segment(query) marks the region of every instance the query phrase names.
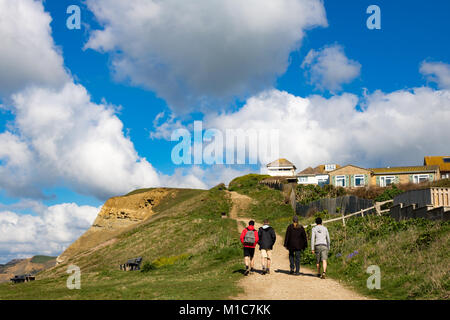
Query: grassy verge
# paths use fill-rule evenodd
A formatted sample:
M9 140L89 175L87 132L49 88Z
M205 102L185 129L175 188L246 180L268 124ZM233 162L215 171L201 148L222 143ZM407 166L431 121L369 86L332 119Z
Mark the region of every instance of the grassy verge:
M421 219L414 219L398 222L386 215L350 218L345 227L339 222L334 222L326 225L329 230L332 244L329 255L329 266L327 273L330 277L341 280L358 290L361 294L380 299L450 299L450 272L448 268L450 257L448 248L450 244L450 222L432 221ZM371 274L365 272L370 265L375 265L380 268L381 276L381 289L375 289L371 290L367 288L367 280ZM309 250L303 257L302 263L315 267L315 259ZM301 222L310 223L310 219ZM308 237L311 229L307 229Z
M43 264L55 259L56 259L56 257L40 255L35 255L37 256L32 257L31 262L34 263L38 263Z
M422 219L414 219L397 222L388 215L374 216L348 218L345 228L340 221L326 224L329 230L332 244L329 256L329 266L327 272L329 277L342 281L355 289L363 295L379 299L450 299L450 250L450 223L441 221L430 221ZM284 203L284 196L280 191L274 190L258 183L265 176L255 175L250 175L237 178L230 183L229 189L252 197L256 202L249 207L248 216L261 222L265 218L269 218L278 235L284 236L286 228L291 222L293 212L290 206ZM370 265L379 266L381 273L381 290L375 289L371 290L367 288L367 280L371 274L365 272ZM315 270L315 258L308 247L302 256L302 264ZM316 216L321 216L324 221L333 217L320 211L313 216L299 220L304 225L309 225L313 223ZM395 192L396 188L388 188L382 191L381 196L389 196L388 192ZM307 227L308 241L311 235L311 227Z
M235 221L221 218L222 211L228 212L232 204L224 191L214 188L208 191L179 190L169 203L164 203L159 206L158 213L145 223L119 236L117 241L86 256L82 256L70 262L81 268L81 290L70 290L66 288L67 274L67 265L61 265L38 275L37 281L18 285L10 284L0 284L0 299L225 299L239 292L236 284L241 275L241 253ZM118 269L119 264L138 256L143 256L143 265L154 265L146 272L125 272Z

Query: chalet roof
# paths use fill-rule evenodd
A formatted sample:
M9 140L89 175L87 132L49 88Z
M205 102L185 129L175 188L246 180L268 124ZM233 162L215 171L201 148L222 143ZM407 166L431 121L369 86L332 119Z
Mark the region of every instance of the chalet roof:
M330 173L332 173L345 168L348 167L352 167L360 169L364 171L371 171L371 169L368 169L353 165L349 164L350 165L344 165L346 166L339 167L334 170L329 172Z
M314 173L314 169L311 167L309 167L303 170L298 173L300 175L313 175Z
M329 174L327 173L332 171L325 171L325 165L320 165L314 168L310 167L309 167L305 169L298 173L300 175L314 175L325 174ZM340 166L338 165L336 165L336 169L340 168Z
M424 165L427 166L434 165L438 165L440 169L440 171L450 171L450 156L428 156L424 157ZM444 159L446 159L445 163L444 160Z
M286 159L282 158L279 159L274 161L268 164L267 163L267 167L291 167L295 169L296 169L295 165L291 163L291 162Z
M435 172L439 170L439 166L437 165L432 165L428 166L407 166L399 167L379 168L375 168L367 169L373 172L374 174L393 173L408 173L429 172Z
M298 173L298 175L315 175L325 173L324 168L321 168L321 166L318 166L314 168L310 167L307 168Z

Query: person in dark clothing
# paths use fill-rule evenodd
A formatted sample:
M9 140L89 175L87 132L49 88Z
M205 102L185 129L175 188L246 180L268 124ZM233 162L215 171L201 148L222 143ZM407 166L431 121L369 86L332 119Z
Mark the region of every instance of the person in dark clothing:
M290 274L294 274L294 266L295 268L295 274L298 275L300 274L300 262L301 252L307 248L307 238L305 230L302 225L298 224L298 217L294 215L292 224L288 226L285 237L284 246L289 252L290 270Z
M272 257L272 252L273 246L276 240L276 234L273 228L269 224L269 220L265 218L263 226L259 228L258 232L259 240L259 247L261 252L261 256L262 274L270 274L270 268Z

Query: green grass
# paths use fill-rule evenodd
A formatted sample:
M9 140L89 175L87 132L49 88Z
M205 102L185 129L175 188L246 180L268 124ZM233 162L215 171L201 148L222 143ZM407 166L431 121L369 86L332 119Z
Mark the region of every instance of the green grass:
M450 271L448 267L450 260L449 250L450 242L450 222L432 221L421 219L413 219L397 222L388 215L350 218L345 227L339 222L333 222L326 225L329 230L331 239L331 247L329 255L329 267L326 273L331 277L343 281L358 290L361 294L379 299L450 299ZM365 272L370 265L376 265L380 267L381 273L381 290L369 290L366 283L370 274ZM302 263L308 264L314 269L315 261L309 250L302 258ZM302 221L310 223L310 219ZM307 230L309 238L311 230Z
M32 263L36 263L43 264L52 260L56 259L56 257L40 255L35 255L37 256L32 257L31 261Z
M397 222L388 215L348 218L345 229L340 221L325 224L330 232L331 246L327 273L329 277L342 281L365 296L382 299L450 299L450 250L450 222L421 220L415 219ZM260 222L265 218L269 218L278 235L284 236L286 228L291 222L293 212L290 206L284 203L283 193L257 183L264 177L257 175L239 177L231 182L229 189L249 196L255 200L246 215ZM369 290L366 285L370 274L365 272L370 265L378 265L381 271L381 290ZM315 257L310 250L310 243L302 255L302 264L315 270ZM317 212L313 217L301 218L299 222L306 226L312 224L318 215L325 221L333 217L323 212ZM383 189L382 197L390 197L397 192L396 187ZM300 188L315 197L321 192L311 188ZM311 227L307 227L308 243L311 235Z
M145 188L141 189L137 189L132 191L125 195L126 196L134 195L137 194L147 192L155 189L157 188Z
M263 222L264 219L269 219L271 225L277 233L284 235L287 227L291 223L294 212L290 204L285 203L285 197L282 192L270 188L258 182L269 176L262 175L250 174L235 179L230 183L229 188L230 191L234 191L251 197L254 201L249 207L247 212L243 213L246 217L252 218L259 222Z
M134 229L120 235L115 243L102 248L87 256L81 257L70 262L81 268L81 290L70 290L66 288L67 274L67 265L61 265L39 274L36 281L23 284L0 284L0 299L225 299L240 292L236 281L241 278L242 265L240 243L235 221L221 218L221 213L225 210L228 214L231 204L224 190L214 188L208 191L177 190L171 197L170 203L161 203L157 212L150 220ZM131 272L120 271L118 265L127 261L126 259L143 256L143 265L153 264L155 268L149 268L144 272L135 271Z

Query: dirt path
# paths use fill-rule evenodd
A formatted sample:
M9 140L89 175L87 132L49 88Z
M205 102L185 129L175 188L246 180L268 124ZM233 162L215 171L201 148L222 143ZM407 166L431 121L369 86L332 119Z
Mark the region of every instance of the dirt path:
M319 279L311 269L301 267L299 276L289 275L289 267L288 252L283 246L283 239L277 233L277 239L273 251L271 274L267 275L261 275L261 256L257 245L255 252L255 266L256 272L246 277L243 277L239 284L244 290L245 293L231 298L242 300L305 300L365 300L368 299L347 288L342 284L335 280L329 279ZM251 198L234 192L230 192L231 198L233 202L233 206L230 213L230 217L237 220L239 232L241 232L250 219L243 217L245 210L251 202ZM257 224L254 226L259 229L260 225Z

